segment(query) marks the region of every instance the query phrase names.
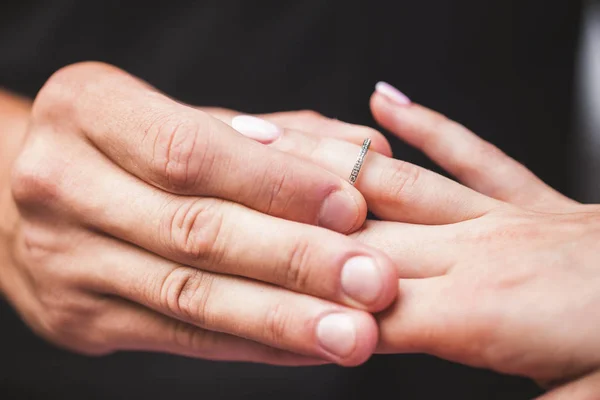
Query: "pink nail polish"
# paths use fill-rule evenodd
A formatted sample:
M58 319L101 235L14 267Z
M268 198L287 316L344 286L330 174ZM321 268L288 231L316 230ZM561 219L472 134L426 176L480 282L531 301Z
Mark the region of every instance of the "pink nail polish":
M232 127L245 136L264 144L269 144L279 138L282 132L277 126L265 120L253 116L245 115L242 115L232 118Z
M384 96L391 101L397 104L402 106L406 106L411 104L411 100L404 94L393 86L385 82L381 81L376 84L375 89L378 93Z

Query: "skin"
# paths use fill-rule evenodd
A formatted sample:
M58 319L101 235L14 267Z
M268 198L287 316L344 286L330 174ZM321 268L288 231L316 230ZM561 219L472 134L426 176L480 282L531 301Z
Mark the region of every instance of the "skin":
M370 101L373 114L383 127L423 151L465 185L413 165L389 158L389 149L377 138L356 184L370 210L384 221L368 221L349 237L383 252L395 262L397 276L390 277L400 293L391 306L373 310L376 314L380 337L377 351L395 353L424 352L466 364L529 377L554 388L544 399L593 399L600 384L600 354L597 336L600 279L593 250L600 233L599 206L581 205L551 189L521 165L462 126L419 105L402 105L376 92ZM264 148L286 153L343 178L350 171L365 132L344 134L345 127L316 114L302 112L261 116L284 128L281 137L263 144ZM119 205L127 208L126 199L112 203L86 203L86 196L41 202L34 200L28 210L27 196L20 196L13 179L12 192L20 211L7 247L13 271L19 243L32 243L21 239L24 226L33 225L31 236L51 225L55 235L60 221L75 221L117 236L124 243L133 237L120 237L130 224L147 233L143 219L100 223L107 208L116 213ZM135 275L128 266L155 262L157 253L169 259L178 255L153 248L152 261L141 262L142 254L118 252L119 242L113 241L93 252L95 242L70 235L67 257L59 258L45 246L37 255L37 264L18 264L40 288L45 281L65 279L64 267L93 262L98 269L91 280L108 282L107 287L117 286L120 275ZM178 349L167 348L170 343L152 338L155 327L149 330L139 308L121 316L116 305L110 310L121 335L129 340L110 342L114 349L131 349L143 339L155 343L151 350L193 354L191 341L185 340ZM78 291L62 293L53 290L44 312L67 311L59 323L58 338L75 334L85 352L97 344L88 332L76 332L94 308L77 309L68 301L83 289L72 283ZM253 353L255 361L295 364L318 362L281 352L261 353L263 346ZM69 185L85 185L85 193L109 192L101 181L80 180L69 171ZM8 296L28 321L36 321L35 310L28 320L27 302L40 302L40 292L30 297ZM199 357L227 359L235 343L220 344L211 355L201 341ZM36 158L27 158L27 144L13 167L13 177L32 178L19 170ZM205 108L205 112L228 124L236 112ZM154 277L146 272L144 277L137 276L121 286L129 288L142 279L149 286ZM268 289L262 288L243 297L252 308L261 307L250 298ZM311 353L293 346L285 347L265 341L267 345L303 354ZM139 167L116 156L113 161L126 169ZM118 331L109 324L93 326L102 333ZM127 266L118 266L103 275L102 269L127 259ZM70 165L90 163L91 156L69 161ZM261 318L250 318L243 322L250 330ZM20 283L24 292L31 289L31 282L21 278ZM306 308L309 303L290 303L290 309ZM298 327L289 325L278 328L280 334ZM100 296L101 300L111 302L120 295ZM73 158L82 151L67 152L68 146L60 149ZM111 176L111 186L120 185L117 175ZM109 193L117 199L124 188ZM98 166L82 172L87 178ZM211 345L225 343L221 335ZM166 312L172 320L186 319ZM151 244L133 242L143 249ZM56 257L59 267L47 261ZM134 191L129 198L144 197ZM123 214L135 214L136 207ZM103 318L91 317L95 324ZM157 185L151 178L148 187ZM97 263L105 256L109 261ZM104 234L93 239L104 240Z
M315 165L261 145L241 135L209 114L173 101L127 73L105 64L85 63L67 67L52 75L32 104L7 95L2 139L7 145L2 180L2 255L0 271L1 291L36 333L56 344L86 354L104 354L120 350L159 351L220 360L234 360L291 365L333 362L348 366L363 363L375 350L379 330L371 313L385 309L397 295L397 272L388 256L345 235L361 227L367 211L363 196L343 179ZM376 280L365 279L359 267L349 273L345 262L356 258L372 260ZM367 296L361 289L362 282L375 290Z
M550 188L522 165L456 122L416 104L400 104L379 92L370 99L373 115L384 128L424 152L434 161L456 177L463 185L416 166L375 153L369 153L356 185L364 196L370 209L383 221L369 221L352 236L385 252L396 262L400 278L398 299L392 307L377 315L381 333L378 351L384 353L426 353L469 365L532 378L551 390L543 399L596 399L600 382L600 343L597 339L600 322L600 274L596 250L600 235L600 206L579 204ZM341 176L350 169L359 151L358 145L329 138L288 132L268 145L316 163Z
M480 217L434 226L390 224L379 233L365 233L365 243L375 242L384 229L390 234L414 237L417 257L399 258L400 246L382 246L396 261L411 265L401 277L413 276L420 279L400 281L400 296L403 300L379 317L382 334L381 351L423 351L459 362L532 378L551 388L571 380L572 382L548 394L545 399L594 399L599 389L600 346L597 336L600 319L597 309L600 304L600 276L595 249L600 238L600 206L580 204L556 192L523 166L461 125L418 105L403 107L376 93L371 100L371 108L380 124L420 150L466 185L479 192L477 204L489 203L490 199L497 200Z

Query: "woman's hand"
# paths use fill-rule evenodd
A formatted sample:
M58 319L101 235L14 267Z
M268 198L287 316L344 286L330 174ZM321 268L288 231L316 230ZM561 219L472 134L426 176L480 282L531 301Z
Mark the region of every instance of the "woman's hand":
M92 63L66 67L50 78L33 103L26 140L12 168L11 200L18 208L12 228L3 230L0 280L4 294L34 330L52 342L83 353L102 354L118 350L161 351L206 358L286 364L333 362L345 365L357 365L368 358L376 346L378 330L371 313L388 307L397 294L397 273L386 255L342 234L356 231L363 223L367 208L362 195L345 180L318 166L253 142L208 114L175 102L115 67Z
M553 384L573 380L600 368L600 343L597 339L600 325L600 272L597 248L600 241L600 207L581 205L548 187L523 166L460 125L436 113L393 96L385 88L373 96L371 104L375 117L383 126L420 149L470 187L466 187L422 168L369 151L356 185L363 194L370 209L384 221L368 221L362 229L352 235L365 243L385 251L397 264L400 277L398 299L393 307L378 315L381 332L379 351L394 353L423 352L470 365L489 368L500 372L522 375ZM350 171L359 151L358 145L329 138L288 131L269 145L315 163L343 177ZM587 392L590 382L598 384L597 376L591 375L560 390Z
M526 168L474 134L463 126L425 108L396 101L384 90L373 94L371 105L375 118L387 129L419 149L465 184L481 193L480 202L487 202L490 197L502 201L480 217L451 224L432 226L381 223L379 227L366 228L361 235L365 243L389 243L382 246L393 258L407 267L400 275L426 279L400 280L401 300L380 316L383 351L402 352L409 351L426 352L453 360L502 372L527 376L551 386L575 380L548 395L548 399L595 399L600 387L600 373L589 373L600 369L600 343L597 339L600 327L600 258L597 251L600 240L600 206L580 204L551 189ZM411 236L412 257L402 256L404 246L398 238ZM395 246L388 238L396 237Z

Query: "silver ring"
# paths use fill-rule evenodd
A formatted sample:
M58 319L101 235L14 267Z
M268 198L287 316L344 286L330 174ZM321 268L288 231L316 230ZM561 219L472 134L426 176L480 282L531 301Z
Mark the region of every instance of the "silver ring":
M357 179L365 159L367 153L371 144L371 139L367 138L364 141L360 152L356 162L353 168L349 178L349 182L354 185Z

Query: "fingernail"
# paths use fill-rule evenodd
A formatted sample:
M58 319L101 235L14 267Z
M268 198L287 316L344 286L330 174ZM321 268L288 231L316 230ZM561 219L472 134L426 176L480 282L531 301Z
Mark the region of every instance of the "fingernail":
M388 99L400 105L405 106L411 104L411 100L403 93L393 86L385 82L381 81L376 84L375 88L376 92L380 93Z
M381 274L375 262L372 258L364 256L358 256L349 259L344 265L342 270L341 279L342 288L347 295L362 304L368 305L377 300L383 289L383 283Z
M317 327L317 337L322 347L327 351L339 357L346 357L350 355L356 346L356 327L354 321L350 316L342 314L330 314L321 319Z
M341 233L347 233L355 226L358 216L358 205L352 196L348 193L342 190L343 191L337 191L328 196L325 200L320 211L318 222L319 226Z
M281 136L281 132L280 128L268 121L255 117L247 115L242 115L232 118L232 127L244 136L265 144L269 144Z

